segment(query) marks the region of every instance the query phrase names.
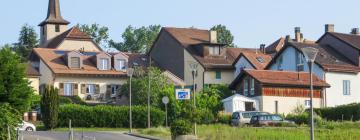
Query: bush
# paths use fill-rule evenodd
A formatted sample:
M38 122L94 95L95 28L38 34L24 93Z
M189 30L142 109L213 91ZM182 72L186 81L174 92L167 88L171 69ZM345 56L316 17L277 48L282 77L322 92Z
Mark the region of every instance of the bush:
M178 120L174 122L173 121L173 125L172 123L170 130L171 130L171 135L174 136L184 135L191 134L192 130L192 126L190 122L186 120Z
M360 119L360 103L352 103L354 104L343 105L335 107L325 108L315 109L315 112L321 116L323 118L327 120L337 121L340 120L355 121L359 121Z
M12 139L15 139L15 127L20 123L20 119L19 119L21 115L20 114L17 110L13 108L8 104L0 104L0 127L0 138L1 140L5 140L8 138L8 134L7 127L8 125L10 128L10 132Z
M62 104L72 104L73 103L71 99L67 97L61 96L59 98L59 103Z
M43 119L42 117L46 129L52 129L56 127L58 123L59 104L59 100L58 89L53 87L54 86L46 86L44 93L42 93L41 106L41 113L43 117Z
M226 124L230 124L231 122L231 120L232 116L227 114L219 114L218 119L217 123L218 122L219 123Z
M214 122L215 120L215 118L213 114L210 110L206 109L202 110L199 112L200 122L198 123L203 124L209 124Z
M86 103L78 96L74 96L70 97L60 96L59 100L60 104L75 104L86 105Z
M62 127L68 127L68 121L72 119L72 125L75 127L108 127L112 128L123 127L129 127L129 106L108 106L104 105L96 106L88 106L73 104L69 104L60 106L59 121L60 119L59 126ZM133 123L133 127L138 128L145 128L147 125L147 107L143 106L134 106L132 109ZM151 118L152 116L151 122L152 126L156 127L162 125L165 119L165 113L160 110L155 108L151 108Z
M288 114L285 118L286 120L290 120L295 122L297 124L301 125L306 124L310 124L310 116L309 112L304 112L304 113L296 115L297 114ZM314 122L318 124L322 123L322 118L314 113Z

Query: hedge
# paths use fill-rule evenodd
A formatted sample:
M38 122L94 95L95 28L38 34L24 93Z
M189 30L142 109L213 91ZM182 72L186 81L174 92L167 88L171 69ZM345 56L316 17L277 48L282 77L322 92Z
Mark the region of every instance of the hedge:
M97 106L88 106L72 104L68 104L66 105L61 105L59 113L59 127L68 127L69 120L72 120L72 127L107 127L112 128L129 127L129 106L107 106L103 105ZM133 106L132 113L133 127L138 128L145 128L147 125L147 107L141 106ZM165 113L160 110L155 108L151 108L151 122L152 126L156 127L162 125L165 119Z
M343 105L335 107L334 107L315 109L315 112L323 118L328 120L337 121L342 120L355 121L359 121L360 119L360 103L352 103L354 104Z

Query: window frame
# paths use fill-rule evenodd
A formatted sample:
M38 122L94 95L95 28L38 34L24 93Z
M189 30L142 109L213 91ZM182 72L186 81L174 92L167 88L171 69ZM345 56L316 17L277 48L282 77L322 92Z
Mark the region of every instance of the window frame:
M100 58L100 70L109 70L109 59L107 58ZM105 66L105 62L107 62L106 64L106 68Z
M70 68L80 68L81 66L81 62L79 61L81 61L80 57L70 57ZM73 59L76 59L78 64L78 66L74 66L73 64L75 63L73 63Z
M121 70L126 70L126 60L124 59L118 59L116 60L118 64L118 69ZM121 63L122 61L123 63ZM120 65L122 64L122 66Z
M216 70L218 71L215 71L215 79L217 80L221 80L222 79L222 75L220 70Z
M60 25L55 25L55 32L60 32Z
M345 96L351 95L351 81L349 80L343 80L343 88L342 86L343 90L343 95L347 95Z
M64 91L63 95L66 96L73 96L74 94L74 92L73 88L74 84L72 83L64 83L64 86L63 93Z
M254 96L255 94L255 82L254 78L251 78L250 81L250 95Z
M86 84L85 87L86 87L85 92L87 94L96 94L96 85L94 84Z
M249 93L248 94L249 91L249 85L248 81L249 81L247 78L246 80L244 80L243 89L243 93L246 97Z

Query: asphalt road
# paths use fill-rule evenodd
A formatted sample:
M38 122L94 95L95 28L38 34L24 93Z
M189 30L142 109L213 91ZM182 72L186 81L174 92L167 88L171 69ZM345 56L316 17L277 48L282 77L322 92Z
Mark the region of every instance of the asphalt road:
M145 139L131 136L118 132L84 132L84 138L83 140L147 140ZM23 132L23 136L24 140L68 140L69 138L69 133L67 132L58 132L42 131L39 131L35 132ZM81 132L79 133L74 133L74 140L82 140L81 138L82 136Z

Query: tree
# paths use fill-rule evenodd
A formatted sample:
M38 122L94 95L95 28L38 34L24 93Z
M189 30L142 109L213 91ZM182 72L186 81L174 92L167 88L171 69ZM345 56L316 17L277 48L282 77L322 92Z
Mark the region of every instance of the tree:
M10 129L11 139L15 139L15 134L16 134L15 130L15 126L16 128L20 122L20 119L21 115L16 109L12 108L9 104L5 103L0 103L0 139L2 140L6 140L8 137L8 125Z
M56 127L58 123L59 102L59 100L58 89L52 86L47 85L45 88L45 90L43 94L42 92L41 107L41 112L43 116L43 121L46 129L52 129Z
M108 46L107 42L108 44L109 35L108 31L109 31L108 27L102 26L101 26L98 24L95 23L90 25L85 24L79 25L81 24L77 24L76 27L80 29L81 31L86 33L88 35L93 38L94 42L98 44L103 47L107 47Z
M211 30L217 31L217 38L219 43L229 44L228 45L228 47L236 47L233 42L234 38L230 31L230 30L227 29L225 25L224 25L218 24L220 25L216 25L211 28Z
M25 24L21 29L18 41L19 42L15 43L15 47L14 49L17 54L22 57L21 58L22 62L23 62L27 61L30 54L33 48L37 48L39 46L39 42L37 33L35 31L34 27L30 26L27 24Z
M147 52L150 48L155 40L157 36L160 31L161 27L160 25L151 25L147 27L144 26L140 28L135 28L131 26L127 27L122 35L122 37L124 41L119 43L112 40L109 41L109 46L115 48L120 51L126 52L143 53Z
M205 111L203 112L208 112L212 114L214 116L212 117L217 117L218 112L222 109L221 96L221 91L219 90L215 87L208 87L210 88L206 88L198 94L197 95L196 102L197 100L197 106L199 109Z
M28 111L29 107L30 107L31 97L34 93L33 88L29 86L29 82L26 78L25 69L24 65L20 65L20 57L14 53L8 48L2 48L0 51L0 103L9 103L9 105L17 110L21 113Z

